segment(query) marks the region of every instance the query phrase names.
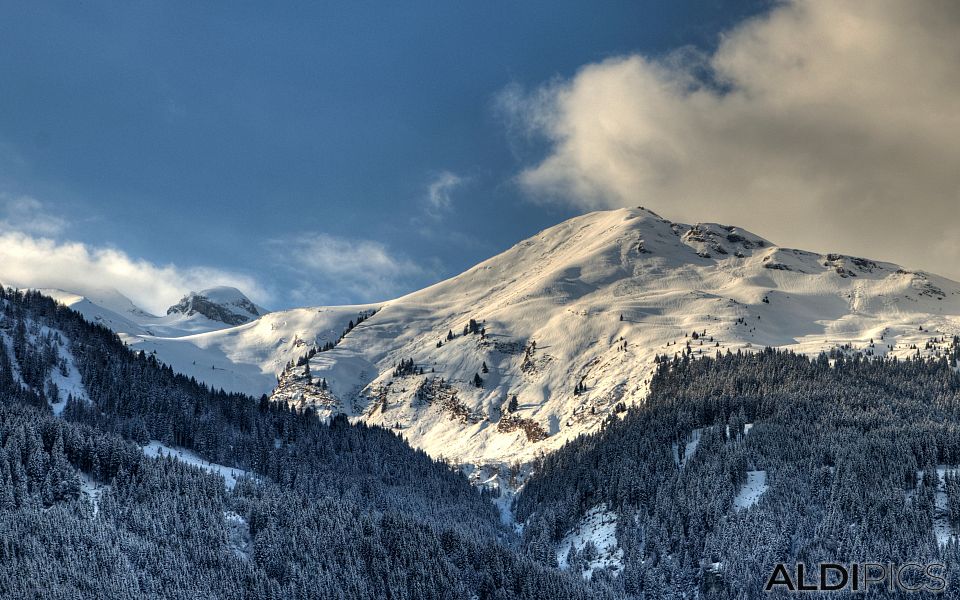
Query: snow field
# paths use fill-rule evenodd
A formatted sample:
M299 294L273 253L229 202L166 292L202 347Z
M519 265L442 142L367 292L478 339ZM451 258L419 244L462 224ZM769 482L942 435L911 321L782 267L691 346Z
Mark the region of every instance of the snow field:
M744 510L756 504L769 487L766 482L768 473L764 470L751 470L747 472L747 481L742 485L734 499L734 508L737 510Z

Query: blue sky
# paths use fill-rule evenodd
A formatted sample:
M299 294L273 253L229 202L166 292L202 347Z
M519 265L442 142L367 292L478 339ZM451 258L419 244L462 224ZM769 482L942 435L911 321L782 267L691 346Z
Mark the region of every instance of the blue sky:
M869 257L960 279L960 139L955 133L960 125L960 5L934 2L801 0L617 2L220 3L0 2L0 282L21 287L116 288L149 310L162 311L187 291L235 284L268 308L385 300L458 273L539 230L586 211L643 204L676 221L738 224L783 246Z
M531 90L573 77L581 66L628 53L656 57L690 44L709 53L724 31L769 3L698 0L659 2L551 2L286 3L0 2L0 195L0 228L21 237L8 238L60 253L66 246L94 261L125 260L105 275L90 270L90 277L114 286L126 268L150 267L144 277L168 277L165 287L157 288L156 309L180 285L198 286L221 278L253 286L255 295L271 307L374 300L406 292L459 272L531 234L587 209L575 203L538 202L516 177L549 153L550 142L519 134L497 102L507 89Z

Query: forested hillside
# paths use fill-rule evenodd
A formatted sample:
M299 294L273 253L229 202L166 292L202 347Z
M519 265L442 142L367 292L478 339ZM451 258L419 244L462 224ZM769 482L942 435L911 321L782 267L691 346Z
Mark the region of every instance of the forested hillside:
M960 462L960 378L955 370L959 344L954 338L948 358L937 360L869 360L859 356L823 355L816 359L770 350L755 354L726 354L700 360L662 358L647 404L610 419L600 433L579 438L543 460L515 504L517 516L526 523L525 546L548 562L557 561L553 549L587 512L601 506L617 524L616 537L622 557L617 577L594 571L594 579L613 579L627 593L653 598L691 597L698 593L717 598L758 598L776 563L945 561L949 565L947 598L960 582L957 536L960 531L960 487L953 472ZM583 570L597 552L592 544L559 559Z
M515 533L503 526L489 497L469 486L463 476L416 450L390 431L335 419L327 426L310 413L240 395L210 390L143 355L128 351L115 335L39 294L0 291L0 598L588 598L600 593L575 578L536 562L518 550ZM207 461L249 473L231 488L223 478L168 457L147 458L141 446L151 440L197 453Z
M960 581L960 426L959 340L942 339L943 357L936 360L875 359L838 351L812 359L786 352L722 353L710 358L660 356L647 403L610 417L598 434L579 437L541 460L513 506L522 534L502 523L490 494L471 487L461 474L409 446L395 432L335 418L327 424L310 411L211 389L124 345L114 334L39 294L3 291L0 325L0 597L7 598L759 598L775 563L944 561L950 582Z

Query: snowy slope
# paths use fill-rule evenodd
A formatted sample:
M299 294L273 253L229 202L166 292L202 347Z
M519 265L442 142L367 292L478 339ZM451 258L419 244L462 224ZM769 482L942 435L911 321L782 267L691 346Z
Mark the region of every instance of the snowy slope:
M257 395L270 393L277 384L277 376L288 362L305 354L309 346L336 340L351 319L369 306L301 309L272 313L250 303L263 316L235 328L193 310L193 305L199 296L239 313L245 312L246 297L234 288L215 288L189 294L180 303L187 306L183 311L174 310L163 316L153 315L139 308L116 291L83 295L56 289L39 290L79 312L89 320L110 328L134 349L154 354L178 371L190 375L215 387Z
M15 352L17 329L13 319L9 319L0 312L0 341L6 353L5 360L10 367L13 380L23 387L45 398L54 414L58 416L63 413L70 397L81 401L89 398L67 338L62 332L30 319L25 319L22 338L24 345L35 349L38 354L48 354L52 357L50 367L43 380L35 380L32 386L22 372L20 362ZM0 301L0 309L5 308L7 300Z
M211 319L195 311L186 313L174 311L162 316L156 316L138 307L130 300L115 290L107 290L99 292L80 294L58 289L38 289L38 291L79 312L89 320L104 325L122 335L140 336L177 337L221 329L231 326L226 323ZM183 302L195 294L184 298Z
M273 398L316 407L322 415L340 411L367 422L395 427L413 444L450 460L488 465L521 464L581 433L594 430L616 408L644 399L656 356L690 352L695 355L776 346L807 353L841 349L902 356L937 354L941 337L960 333L960 283L876 261L783 248L742 229L714 224L684 225L639 208L590 213L554 226L455 277L409 295L373 306L307 308L271 313L244 325L178 336L127 331L124 339L182 371L216 386L258 394L271 390L286 365L315 346L337 341L349 322L365 311L377 312L352 330L332 349L317 353L310 362L310 384L301 368L290 374ZM477 322L473 333L463 333L471 318ZM326 381L328 389L308 391Z
M738 510L742 510L750 507L756 504L769 487L766 482L768 473L764 470L752 470L747 472L747 481L742 485L734 499L734 507Z
M153 316L148 314L140 315L141 311L130 302L130 309L102 299L94 300L87 296L63 290L46 288L38 291L79 312L89 321L101 324L119 333L126 333L137 335L147 333L147 329L138 323L141 318Z
M194 376L214 387L257 395L271 393L286 364L306 354L311 347L336 341L351 320L364 311L371 310L373 306L345 306L296 309L271 313L244 325L191 335L172 337L141 335L120 336L134 349L157 354L158 358L180 372ZM368 376L362 369L356 375L358 380ZM342 367L345 373L347 368L345 363Z
M711 224L693 226L671 223L642 208L591 213L559 224L454 278L383 305L378 313L355 329L335 349L318 354L310 364L313 378L323 378L344 402L338 407L366 421L399 428L407 439L437 456L478 463L525 461L539 451L555 448L571 437L594 429L621 402L629 405L644 398L656 355L682 353L689 342L692 354L776 346L812 353L846 347L878 354L911 355L936 353L925 345L932 338L960 333L960 285L944 278L858 258L785 249L741 229ZM413 358L417 373L397 376L394 366ZM462 333L469 319L475 319L486 335ZM507 412L511 397L517 396L517 412ZM476 373L484 380L482 389L471 384ZM362 397L351 396L362 385Z
M617 515L608 510L605 504L590 509L573 530L567 533L558 545L556 552L558 567L562 570L568 570L574 566L570 564L571 549L574 553L580 553L580 574L585 579L590 579L597 569L610 569L614 574L623 569L623 550L618 547L616 535Z
M213 463L186 449L166 446L159 441L153 440L143 447L144 455L151 458L159 458L168 457L199 468L215 475L219 475L224 478L225 487L233 490L238 480L249 475L249 473L241 469Z

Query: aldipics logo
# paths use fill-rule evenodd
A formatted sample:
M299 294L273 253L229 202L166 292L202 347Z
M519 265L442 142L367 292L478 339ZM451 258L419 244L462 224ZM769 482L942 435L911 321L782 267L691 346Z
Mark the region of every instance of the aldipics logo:
M855 592L867 592L873 589L882 588L890 592L925 593L941 593L947 588L946 565L941 563L923 563L909 562L902 564L865 562L848 564L822 563L810 569L804 564L789 565L782 563L776 565L765 586L765 591L816 592L849 590Z

